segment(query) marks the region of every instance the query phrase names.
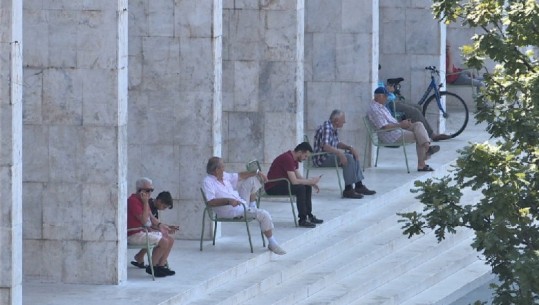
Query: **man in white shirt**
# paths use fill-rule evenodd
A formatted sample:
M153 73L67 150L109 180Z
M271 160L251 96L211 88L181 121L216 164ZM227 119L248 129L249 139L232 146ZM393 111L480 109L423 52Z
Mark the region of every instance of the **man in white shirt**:
M238 173L229 173L224 171L225 167L221 158L217 157L211 157L208 161L206 171L208 175L203 179L203 190L210 205L215 207L214 210L219 217L226 218L232 218L244 216L244 209L242 203L248 207L247 215L256 217L260 225L262 231L268 240L268 248L276 254L281 255L287 254L278 244L272 233L274 226L270 214L265 210L256 208L256 193L262 186L260 179L264 182L267 181L267 177L261 172L251 172L247 171Z
M376 129L382 129L395 130L379 133L380 140L385 143L395 143L402 140L403 136L406 143L416 143L416 149L418 160L418 171L431 171L435 170L426 164L426 160L433 154L439 151L440 147L436 145L430 145L431 141L425 128L421 122L412 123L409 119L398 122L391 114L385 106L387 99L389 93L385 87L379 87L374 92L374 99L370 104L368 112L368 117ZM402 133L399 129L403 129Z

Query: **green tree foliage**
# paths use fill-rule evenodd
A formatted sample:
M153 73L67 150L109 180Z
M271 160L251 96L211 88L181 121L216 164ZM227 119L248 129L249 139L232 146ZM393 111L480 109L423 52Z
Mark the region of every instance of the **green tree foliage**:
M472 43L461 48L468 67L479 69L484 77L486 85L476 100L479 109L475 116L477 120L486 124L495 144L483 143L471 144L461 151L454 170L449 176L415 183L417 197L424 205L423 211L399 214L404 225L404 233L410 236L423 233L423 229L434 229L439 240L461 228L470 228L476 232L472 247L482 254L500 281L495 287L494 304L539 304L539 140L539 78L537 53L539 45L539 6L537 0L470 0L466 1L446 0L433 0L433 8L436 18L447 23L464 21L462 25L482 29L472 39ZM480 192L482 196L475 202L461 202L463 188ZM496 61L495 67L491 72L484 68L484 62L488 59Z

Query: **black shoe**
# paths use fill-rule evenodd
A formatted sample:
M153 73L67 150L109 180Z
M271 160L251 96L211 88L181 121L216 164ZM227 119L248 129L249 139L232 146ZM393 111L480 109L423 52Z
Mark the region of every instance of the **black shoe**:
M428 150L427 153L428 156L430 156L436 153L440 150L440 146L436 145L431 145Z
M356 193L354 189L349 189L351 190L347 190L343 191L343 198L346 198L359 199L363 198L363 196L362 194Z
M366 186L362 185L358 188L355 188L355 192L364 195L373 195L377 192L373 190L369 190Z
M154 276L157 277L166 277L167 275L162 269L162 267L156 266L153 267L154 271ZM148 265L146 268L146 273L150 274L151 276L151 267Z
M308 217L307 215L307 219L312 223L315 224L319 224L323 223L323 220L321 219L316 218L314 215L309 215Z
M175 275L175 271L172 270L167 267L169 266L157 266L168 276Z
M136 261L131 261L131 263L132 265L142 269L143 268L145 268L146 267L144 263L145 262L140 262L140 263Z
M300 219L298 223L299 227L312 228L316 227L316 225L315 224L310 222L305 219Z

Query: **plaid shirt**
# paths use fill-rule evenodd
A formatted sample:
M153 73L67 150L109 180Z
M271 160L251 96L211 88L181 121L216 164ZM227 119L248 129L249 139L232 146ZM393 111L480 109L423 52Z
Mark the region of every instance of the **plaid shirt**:
M328 120L323 123L323 124L319 126L315 134L314 141L314 153L320 152L324 152L323 147L325 145L329 145L336 148L339 142L338 133L338 129L334 128L332 123ZM328 155L324 154L320 155L314 157L313 160L315 165L320 166L324 162Z
M385 106L373 100L369 106L368 117L376 129L381 129L385 126L392 124L398 124L398 122L391 114ZM397 141L400 137L402 133L397 130L391 131L378 133L380 140L385 143L392 143Z

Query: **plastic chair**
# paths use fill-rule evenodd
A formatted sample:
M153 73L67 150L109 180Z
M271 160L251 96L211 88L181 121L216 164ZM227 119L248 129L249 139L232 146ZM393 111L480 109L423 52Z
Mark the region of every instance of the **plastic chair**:
M127 229L128 233L130 231L138 231L142 230L145 231L146 235L146 243L142 244L128 243L127 246L128 249L146 249L147 256L149 264L151 271L152 278L155 282L154 267L153 269L152 253L153 249L157 246L157 243L150 243L148 235L148 227L135 227L137 228L133 228Z
M311 153L304 164L304 166L306 174L306 178L308 178L310 169L315 168L319 168L317 169L325 168L316 166L313 160L315 156L330 154L326 152L318 152L316 153ZM342 196L343 192L343 190L341 180L341 172L338 159L336 157L335 159L335 168L341 196ZM309 143L308 135L304 135L304 141L308 143ZM343 179L344 182L344 176L342 179Z
M257 194L257 207L260 207L261 198L265 197L270 198L284 198L289 199L291 207L293 217L296 228L298 226L297 219L295 211L294 199L295 197L292 193L291 188L291 184L289 180L285 178L278 178L276 179L272 179L267 181L266 183L271 182L286 181L288 188L288 194L284 195L271 195L266 193L264 187L260 188ZM253 172L258 170L260 171L262 170L260 164L258 160L255 160L248 162L246 166L248 171Z
M380 147L384 147L395 148L402 147L403 149L407 170L408 173L410 173L407 157L406 149L406 145L410 143L405 142L403 136L401 142L388 143L384 143L379 140L379 134L382 133L397 130L403 133L403 129L399 128L395 128L379 130L376 130L366 115L364 118L363 118L367 133L367 138L365 148L363 166L365 166L366 162L367 151L369 146L368 147L369 140L376 148L376 154L374 167L377 167L378 158L379 154Z
M245 223L247 231L248 238L250 246L251 253L253 253L253 248L249 226L249 222L257 219L251 216L249 218L247 215L247 210L244 204L241 203L244 208L244 215L240 217L230 218L224 218L218 217L216 213L213 211L213 207L209 204L207 199L202 188L200 188L201 193L205 206L203 214L202 223L202 229L200 241L200 251L203 251L203 238L204 236L206 213L209 219L214 222L213 241L213 245L215 245L215 241L217 228L217 222ZM265 247L265 242L263 233L261 232L262 239L263 243L263 247Z

